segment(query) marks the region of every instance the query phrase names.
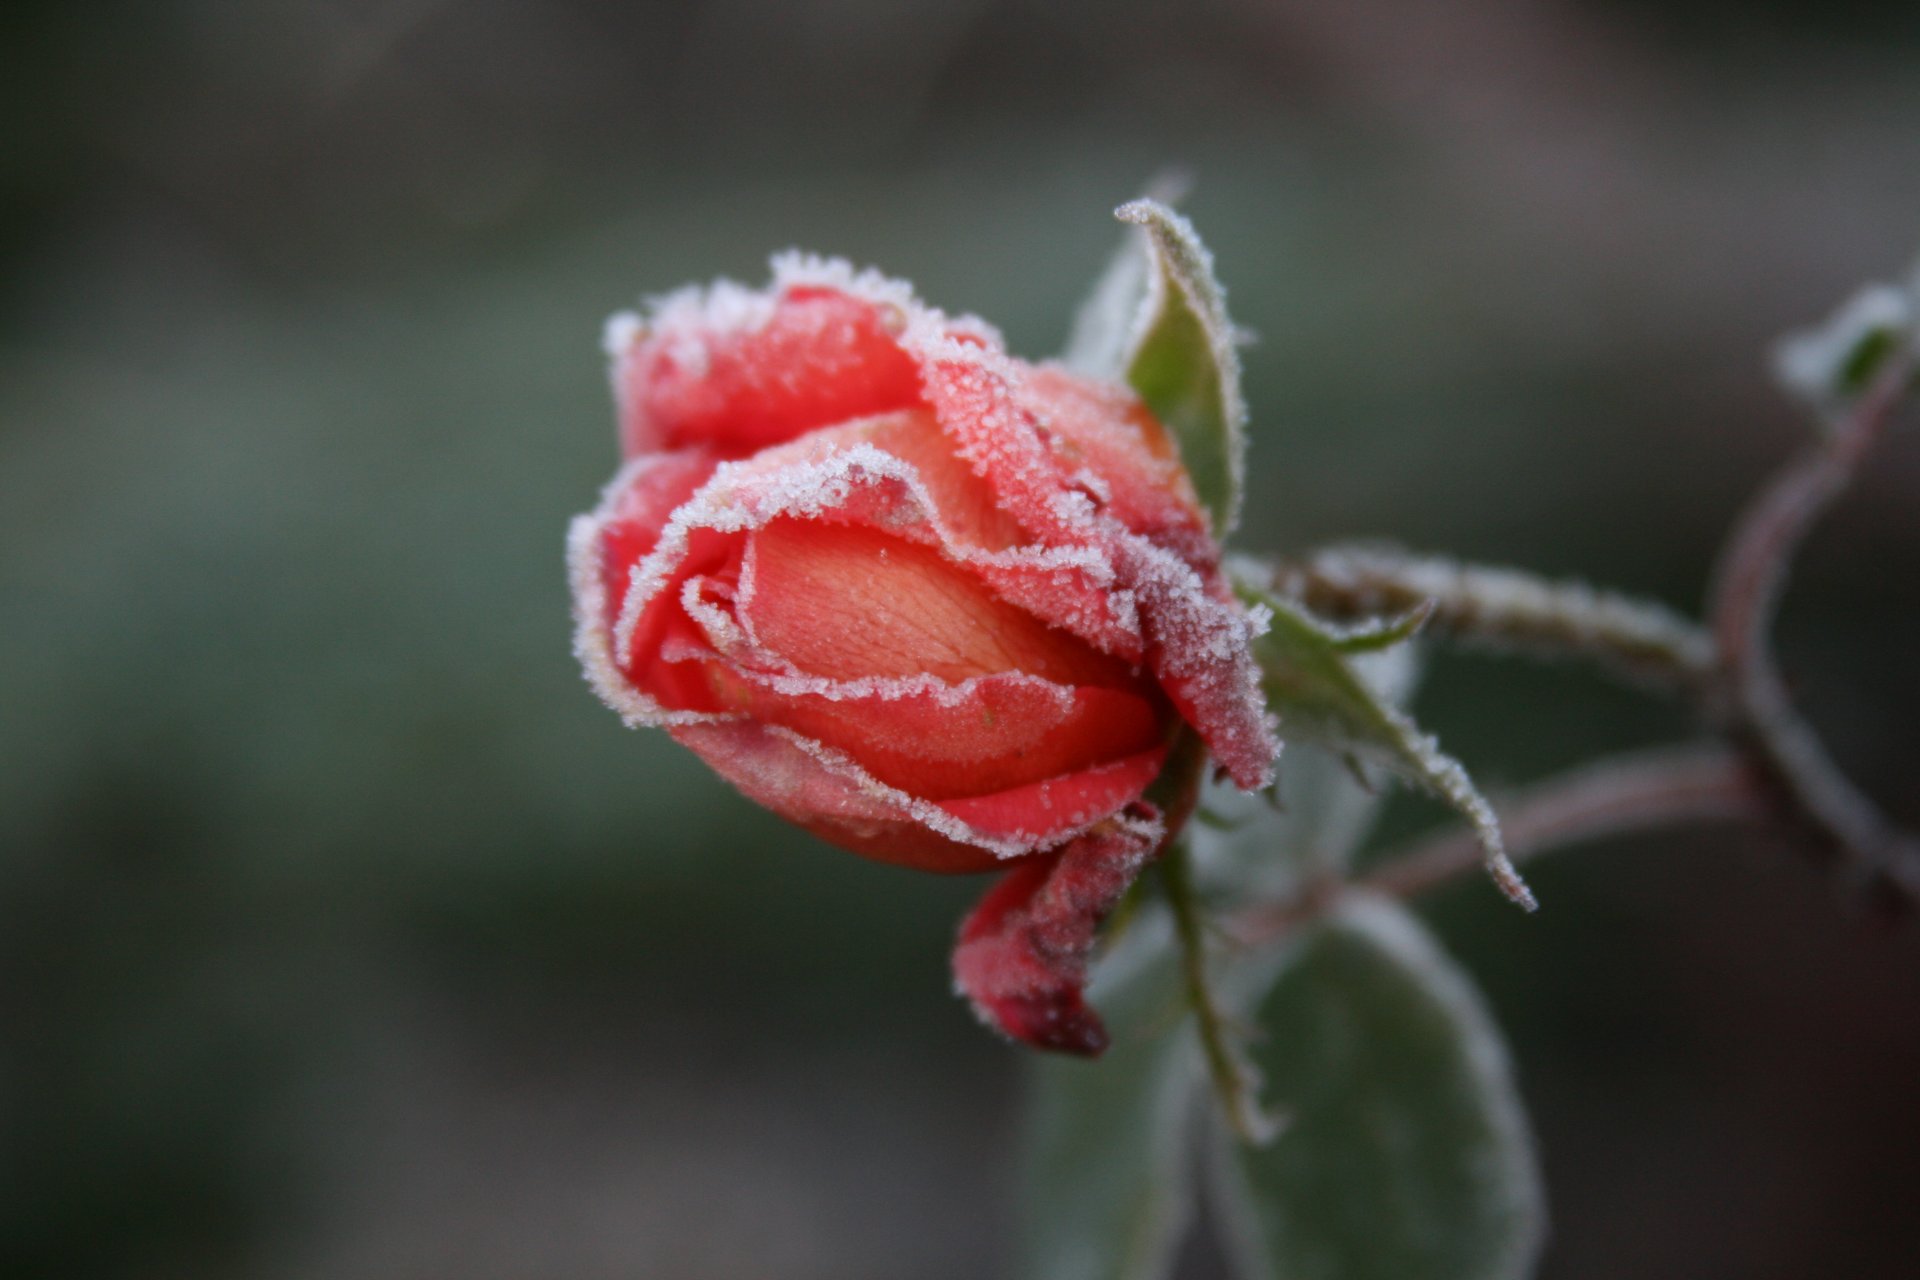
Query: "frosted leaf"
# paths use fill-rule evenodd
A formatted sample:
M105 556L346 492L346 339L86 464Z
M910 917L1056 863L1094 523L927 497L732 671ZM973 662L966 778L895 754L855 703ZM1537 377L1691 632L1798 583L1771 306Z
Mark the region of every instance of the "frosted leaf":
M1782 338L1773 350L1776 374L1785 387L1822 411L1833 411L1871 383L1883 360L1903 341L1912 341L1919 318L1913 291L1881 283L1867 286L1853 295L1824 322Z
M1246 416L1235 330L1226 312L1224 292L1216 277L1211 256L1187 219L1157 201L1144 198L1119 207L1115 217L1141 227L1151 263L1145 290L1126 348L1125 377L1174 436L1202 503L1210 513L1215 537L1224 540L1237 524L1243 487Z
M1286 745L1271 793L1252 795L1214 783L1201 792L1199 815L1189 834L1201 882L1214 893L1247 902L1277 901L1299 893L1305 879L1344 872L1365 841L1386 796L1383 788L1363 785L1339 751L1297 737ZM1403 644L1391 649L1347 658L1349 666L1383 701L1404 708L1419 678L1420 666L1413 644Z
M1534 1145L1499 1033L1473 984L1410 913L1391 901L1353 894L1329 918L1303 933L1255 1006L1268 1036L1252 1047L1276 1105L1287 1108L1292 1121L1275 1142L1259 1149L1218 1143L1211 1172L1236 1274L1247 1280L1522 1280L1533 1272L1545 1232L1544 1198Z
M1508 858L1496 816L1459 762L1441 751L1437 742L1363 677L1343 651L1341 637L1288 598L1269 594L1243 579L1236 584L1245 599L1268 606L1274 614L1270 630L1255 641L1255 654L1263 673L1266 696L1281 719L1284 735L1314 741L1337 753L1379 765L1442 798L1473 826L1489 873L1506 896L1530 911L1537 903Z
M1545 659L1579 653L1615 668L1622 674L1660 684L1680 678L1708 678L1716 661L1712 640L1693 621L1665 606L1598 589L1577 579L1551 580L1508 568L1465 564L1445 557L1413 555L1389 546L1335 546L1274 570L1246 560L1235 570L1249 581L1271 580L1275 592L1358 615L1405 611L1375 634L1383 640L1429 616L1461 643L1528 652ZM1334 630L1350 653L1367 630Z

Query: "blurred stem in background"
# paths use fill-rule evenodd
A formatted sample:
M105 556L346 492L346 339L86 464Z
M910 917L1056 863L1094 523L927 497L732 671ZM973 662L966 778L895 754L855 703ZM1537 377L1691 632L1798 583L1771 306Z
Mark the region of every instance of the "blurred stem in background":
M1734 523L1719 557L1706 628L1661 607L1575 583L1542 581L1523 572L1399 554L1389 549L1333 550L1276 565L1274 587L1343 622L1424 612L1429 631L1452 640L1560 658L1578 658L1687 699L1726 745L1639 752L1593 763L1540 783L1502 808L1509 855L1518 861L1579 842L1699 820L1783 824L1834 869L1844 888L1905 914L1920 904L1920 840L1894 826L1836 765L1792 704L1769 638L1796 552L1817 519L1841 496L1887 428L1915 380L1917 333L1903 332L1876 352L1866 387L1767 483ZM1447 834L1387 859L1359 888L1410 897L1482 865L1481 846L1472 833ZM1272 939L1331 903L1325 891L1248 914L1238 931L1249 940Z

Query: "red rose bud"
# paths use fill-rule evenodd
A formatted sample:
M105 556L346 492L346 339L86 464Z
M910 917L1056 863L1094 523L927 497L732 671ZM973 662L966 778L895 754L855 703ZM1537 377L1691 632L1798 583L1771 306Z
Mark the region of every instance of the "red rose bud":
M1249 648L1250 622L1223 583L1216 546L1168 435L1130 390L1012 359L989 327L921 306L906 286L832 262L785 255L765 293L725 283L659 300L649 318L617 317L608 332L625 467L569 537L578 655L595 690L630 723L663 726L747 796L831 842L871 858L946 873L1014 866L965 923L955 961L957 980L983 1018L1018 1041L1097 1054L1105 1035L1081 997L1095 927L1170 834L1170 822L1144 799L1183 720L1241 787L1265 786L1276 749Z

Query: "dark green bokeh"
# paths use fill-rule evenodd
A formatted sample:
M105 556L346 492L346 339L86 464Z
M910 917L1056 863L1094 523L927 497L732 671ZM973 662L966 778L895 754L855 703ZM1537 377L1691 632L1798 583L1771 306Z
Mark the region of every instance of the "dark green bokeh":
M1045 355L1118 236L1107 211L1168 163L1198 175L1191 212L1259 344L1246 352L1254 427L1247 547L1370 534L1597 579L1690 605L1736 503L1805 428L1766 384L1764 345L1920 249L1920 35L1910 6L1223 4L715 0L703 5L174 1L12 5L0 23L0 856L0 1266L8 1276L979 1277L1007 1259L1018 1064L947 995L945 945L978 885L863 865L754 812L659 735L625 733L574 671L559 543L615 462L596 330L604 313L692 278L759 278L766 252L795 244L878 264ZM1541 916L1524 919L1479 883L1445 893L1433 916L1504 1017L1543 1141L1556 1224L1544 1275L1907 1276L1916 1248L1920 943L1866 928L1782 849L1722 836L1624 843L1540 868ZM1909 431L1810 548L1783 629L1798 688L1849 767L1906 821L1919 820L1918 442ZM1495 785L1684 727L1681 717L1571 675L1461 658L1437 669L1420 712Z

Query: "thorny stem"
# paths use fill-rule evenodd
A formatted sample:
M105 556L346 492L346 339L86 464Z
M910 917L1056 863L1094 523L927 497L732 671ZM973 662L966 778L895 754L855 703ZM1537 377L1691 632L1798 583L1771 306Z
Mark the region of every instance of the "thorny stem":
M1821 851L1834 858L1849 887L1880 891L1908 907L1920 902L1920 841L1896 829L1842 773L1792 705L1769 643L1769 633L1782 596L1791 559L1813 524L1845 489L1869 451L1884 433L1914 373L1916 354L1911 340L1893 354L1851 410L1831 423L1827 432L1788 463L1742 514L1727 542L1717 568L1709 616L1721 669L1733 706L1729 735L1760 769L1783 814L1807 831Z
M1500 807L1508 854L1517 864L1546 851L1593 839L1691 822L1723 821L1762 822L1774 813L1764 785L1743 757L1723 746L1705 746L1634 753L1576 769L1536 785ZM1358 881L1354 888L1403 898L1415 896L1481 866L1483 857L1477 838L1469 831L1450 831L1407 848ZM1253 944L1271 941L1325 908L1325 902L1289 902L1252 911L1235 923L1234 936Z
M1920 361L1914 340L1889 356L1869 388L1811 445L1789 460L1736 521L1719 558L1707 629L1665 608L1572 583L1544 581L1514 570L1465 565L1377 548L1334 548L1275 568L1274 588L1337 620L1349 621L1427 608L1429 629L1444 636L1547 655L1588 658L1636 677L1676 687L1716 719L1730 747L1633 755L1579 770L1531 789L1501 815L1514 861L1575 841L1698 819L1786 820L1834 860L1849 886L1878 891L1897 907L1920 906L1920 840L1895 828L1841 772L1791 704L1768 639L1794 553L1813 524L1844 490L1886 429ZM1425 843L1362 879L1360 887L1407 897L1481 865L1480 847L1468 833L1455 833ZM1257 937L1269 937L1324 906L1310 901L1280 904L1246 920Z

